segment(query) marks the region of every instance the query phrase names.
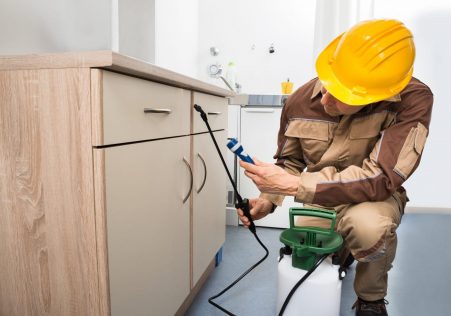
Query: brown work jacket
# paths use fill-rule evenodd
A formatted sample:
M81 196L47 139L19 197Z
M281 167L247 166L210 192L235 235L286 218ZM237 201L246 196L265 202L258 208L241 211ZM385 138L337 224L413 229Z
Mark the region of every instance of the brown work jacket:
M410 82L400 94L386 100L367 105L355 114L336 117L328 115L320 101L322 96L320 81L316 78L301 87L289 97L282 111L278 139L278 148L274 157L277 165L300 177L299 186L294 201L327 206L385 200L398 190L403 191L402 185L418 167L427 137L433 102L433 95L430 89L416 78L412 78ZM277 205L281 205L284 195L262 194L261 197L268 199Z

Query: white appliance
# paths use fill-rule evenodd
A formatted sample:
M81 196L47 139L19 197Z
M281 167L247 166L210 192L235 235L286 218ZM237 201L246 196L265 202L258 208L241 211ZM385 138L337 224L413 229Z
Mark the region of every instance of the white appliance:
M277 136L280 123L280 117L283 104L287 97L284 95L248 95L244 96L239 96L231 100L232 103L240 105L239 126L239 135L238 139L243 146L245 151L252 157L257 157L260 161L275 163L273 157L277 149ZM277 208L275 212L262 219L254 222L257 226L261 226L283 228L289 228L289 222L288 211L290 207L297 206L301 204L295 204L292 197L286 197L282 206ZM243 198L253 198L258 197L260 193L252 181L245 176L243 170L238 165L237 179L239 191ZM229 116L229 124L234 119Z

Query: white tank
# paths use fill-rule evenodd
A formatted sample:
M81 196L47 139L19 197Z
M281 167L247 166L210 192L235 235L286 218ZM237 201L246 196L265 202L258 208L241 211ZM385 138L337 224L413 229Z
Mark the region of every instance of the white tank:
M280 252L285 254L278 266L278 310L279 314L288 295L297 282L315 266L319 259L328 256L304 281L296 290L282 314L288 316L298 315L307 316L339 316L340 310L341 288L341 281L339 277L339 266L333 266L329 255L337 251L342 247L343 239L341 235L334 231L336 220L336 213L330 210L301 208L290 208L289 212L290 228L285 230L281 233L280 240L285 246ZM307 216L327 219L331 221L329 228L306 226L297 226L294 221L296 216Z
M341 289L342 282L339 280L338 265L333 265L329 255L317 268L298 288L290 300L283 314L286 316L339 316L340 311ZM286 298L291 290L295 285L308 271L293 267L292 262L291 255L284 255L278 266L278 290L277 311L278 315Z

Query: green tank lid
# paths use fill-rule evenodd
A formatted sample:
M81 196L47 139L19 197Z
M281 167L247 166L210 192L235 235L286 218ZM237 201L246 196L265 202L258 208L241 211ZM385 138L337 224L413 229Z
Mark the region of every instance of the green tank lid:
M333 211L321 209L297 208L290 208L289 212L290 220L290 228L283 231L280 236L280 241L284 244L292 249L292 266L305 270L308 270L313 267L322 255L334 253L342 247L343 241L342 236L335 231L336 213ZM305 216L323 218L331 220L331 224L329 228L324 228L308 226L296 226L294 222L295 216Z

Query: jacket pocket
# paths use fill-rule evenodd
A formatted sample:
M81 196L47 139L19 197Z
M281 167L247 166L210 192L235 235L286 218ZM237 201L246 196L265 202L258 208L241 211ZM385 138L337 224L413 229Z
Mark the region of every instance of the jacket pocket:
M416 127L412 127L404 143L397 160L394 170L398 174L405 179L410 175L418 160L422 153L427 137L428 130L422 123L418 123Z
M386 112L383 112L371 115L354 119L351 126L350 139L365 139L378 137L380 133L383 125L386 119Z
M360 166L367 157L369 157L381 135L382 128L386 119L387 112L383 112L361 117L355 118L351 124L349 139L350 139L349 146L349 155L348 159L350 163Z
M285 133L285 136L295 138L299 141L303 151L304 157L306 163L316 163L321 157L327 149L329 145L329 124L334 124L325 121L309 120L302 119L298 120L291 120Z

